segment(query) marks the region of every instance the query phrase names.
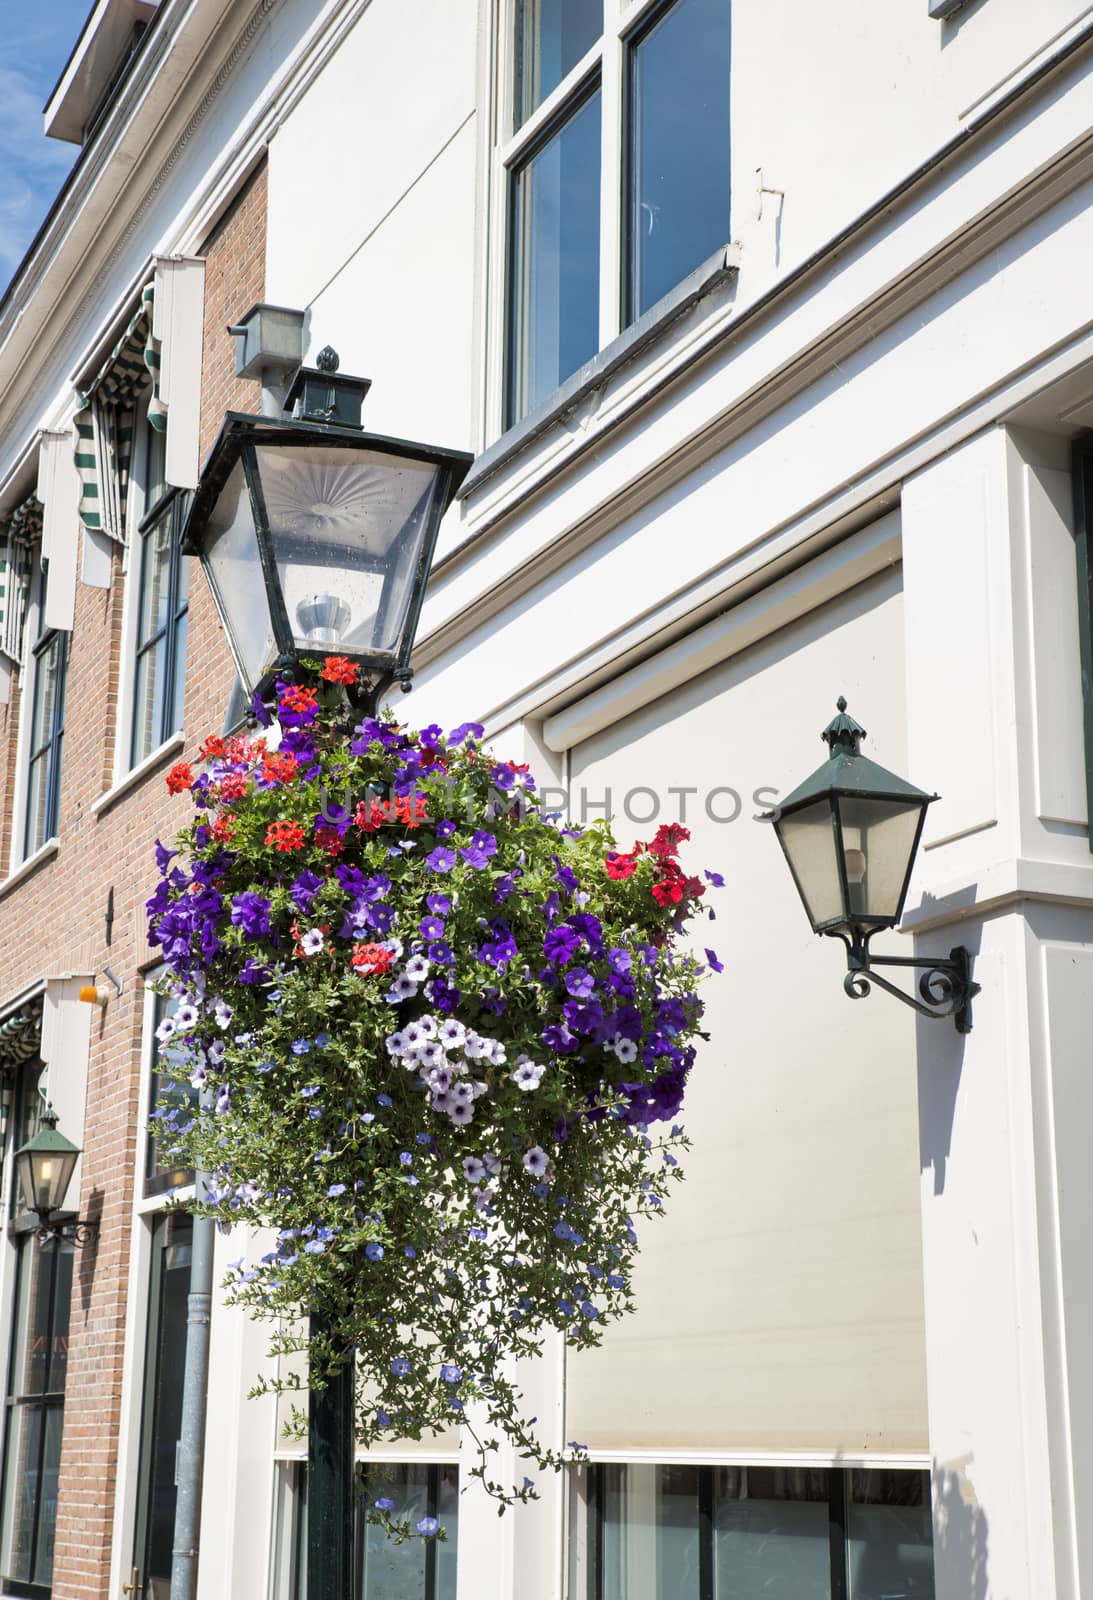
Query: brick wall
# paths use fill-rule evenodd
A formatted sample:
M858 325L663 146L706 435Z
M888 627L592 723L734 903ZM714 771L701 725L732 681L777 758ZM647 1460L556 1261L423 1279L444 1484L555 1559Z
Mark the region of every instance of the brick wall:
M143 996L141 973L153 955L146 943L142 906L157 879L150 849L156 836L168 837L187 817L187 799L168 797L163 780L166 762L104 811L90 809L109 784L114 745L124 578L117 562L109 591L78 586L68 674L58 853L6 893L0 885L0 1005L45 974L112 966L125 982L125 992L92 1020L80 1213L101 1218L99 1241L79 1252L74 1280L53 1583L54 1600L105 1600L108 1591L122 1388L142 1385L142 1371L124 1369L124 1335L134 1180L144 1136L137 1124ZM213 441L224 409L257 410L258 385L235 382L233 342L223 330L264 294L266 181L263 167L250 178L200 252L207 256L203 368L202 449ZM192 575L185 699L186 759L193 759L205 734L220 731L234 676L229 654L208 588L196 570ZM19 697L0 712L0 834L9 837ZM104 916L110 887L116 896L112 943L106 947ZM121 1552L126 1575L132 1556Z

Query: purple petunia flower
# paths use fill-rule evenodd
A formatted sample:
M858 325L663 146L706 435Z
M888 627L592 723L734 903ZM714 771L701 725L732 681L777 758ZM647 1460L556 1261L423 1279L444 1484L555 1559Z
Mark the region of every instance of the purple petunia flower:
M712 872L707 870L704 875L709 883L716 888L720 888L725 886L725 880L722 874L716 872Z
M579 998L588 998L594 993L595 981L591 973L584 968L576 967L565 974L565 987L572 996Z
M710 949L706 947L705 954L710 966L713 971L719 973L724 972L724 965L720 961L714 952Z
M312 871L305 869L294 881L290 889L290 897L299 911L308 912L316 895L323 885L323 879Z
M484 726L476 723L464 723L449 732L447 742L449 746L456 747L463 744L470 736L480 740L484 732Z
M544 937L543 945L544 955L553 963L562 964L568 961L577 951L581 942L580 935L569 924L564 923L549 929Z
M432 893L427 896L426 903L429 911L440 917L446 916L451 911L451 900L447 895L440 893Z
M254 892L245 891L235 896L231 911L231 922L233 926L241 927L248 939L261 939L269 933L270 923L270 901Z
M425 864L432 870L438 872L448 872L456 865L457 857L453 851L443 846L438 846L425 857Z
M445 922L440 916L431 915L422 919L419 925L419 931L426 940L440 939L445 931Z

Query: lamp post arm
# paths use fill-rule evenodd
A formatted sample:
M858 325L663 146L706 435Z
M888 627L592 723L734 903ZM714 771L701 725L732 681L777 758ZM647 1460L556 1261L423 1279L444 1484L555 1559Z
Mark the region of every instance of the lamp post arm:
M971 957L965 946L954 947L947 958L879 956L869 952L867 941L855 939L853 944L847 939L848 971L844 981L844 990L851 999L868 997L873 983L925 1017L936 1019L952 1017L958 1032L965 1033L971 1030L971 1001L981 988L970 977ZM895 986L875 970L879 966L919 969L923 973L918 983L919 999Z

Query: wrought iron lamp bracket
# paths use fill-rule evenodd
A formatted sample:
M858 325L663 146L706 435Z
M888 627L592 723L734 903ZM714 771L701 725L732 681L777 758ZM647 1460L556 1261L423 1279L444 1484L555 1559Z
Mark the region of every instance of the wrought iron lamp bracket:
M79 1247L97 1242L100 1231L100 1222L96 1219L81 1219L77 1217L67 1216L54 1219L42 1218L36 1232L36 1237L41 1245L57 1242L71 1243Z
M867 998L874 983L888 993L927 1018L942 1020L951 1017L958 1032L965 1033L972 1031L971 1002L981 987L971 979L971 955L965 946L954 947L947 957L900 957L874 955L869 950L869 935L849 937L839 933L847 949L848 970L842 986L851 999ZM919 998L900 989L875 970L879 966L906 968L922 971L918 983Z

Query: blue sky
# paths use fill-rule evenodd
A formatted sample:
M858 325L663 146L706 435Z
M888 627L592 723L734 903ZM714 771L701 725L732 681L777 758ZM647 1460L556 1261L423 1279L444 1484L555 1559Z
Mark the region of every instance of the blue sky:
M78 146L44 137L42 110L89 13L91 0L0 0L0 271L0 295L7 286L78 154Z

